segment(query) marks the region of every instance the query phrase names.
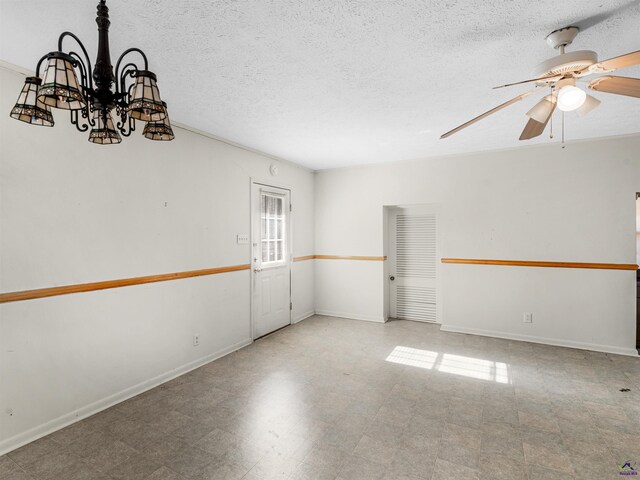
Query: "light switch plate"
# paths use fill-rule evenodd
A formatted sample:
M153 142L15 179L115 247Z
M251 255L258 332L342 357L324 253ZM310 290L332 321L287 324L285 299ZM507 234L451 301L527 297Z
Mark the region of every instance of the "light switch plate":
M245 234L238 234L237 237L237 244L248 244L249 242L249 235Z

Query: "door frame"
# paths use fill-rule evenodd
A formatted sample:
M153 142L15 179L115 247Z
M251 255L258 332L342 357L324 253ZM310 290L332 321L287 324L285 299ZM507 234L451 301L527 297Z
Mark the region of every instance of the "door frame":
M254 185L280 189L288 191L290 208L287 236L287 240L288 246L286 254L288 259L289 271L289 303L292 304L292 280L293 258L293 212L292 208L293 202L293 190L291 186L269 180L265 180L254 177L250 177L249 217L250 227L249 232L250 240L249 244L250 284L250 320L251 338L253 342L256 338L254 314L255 309L254 300L254 271L255 265L253 253L254 249L253 241L254 237L253 204L254 206ZM292 325L292 310L290 307L289 312L289 325Z
M636 279L635 277L636 287L634 290L636 293L636 316L635 320L636 330L636 349L640 354L640 289L638 281L638 271L636 271ZM640 221L637 219L640 218L640 192L636 192L636 201L635 205L636 221L636 233L635 237L636 245L636 263L640 255L640 239L638 238L640 230Z
M386 318L391 318L391 297L392 293L390 276L396 272L392 272L392 266L395 265L395 253L392 249L391 236L395 234L395 225L390 221L393 211L413 209L422 209L427 212L435 214L436 220L436 315L436 322L423 322L442 325L443 319L443 286L441 259L442 257L442 213L443 209L441 203L425 203L423 204L385 205L383 214L385 227L384 236L385 234L384 243L386 247L387 264L384 273L384 278L386 294Z

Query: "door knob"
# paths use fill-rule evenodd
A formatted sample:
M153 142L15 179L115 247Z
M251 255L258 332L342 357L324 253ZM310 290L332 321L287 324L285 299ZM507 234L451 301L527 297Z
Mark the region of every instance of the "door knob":
M395 278L394 276L390 276L389 278L392 282L393 280L394 282Z
M257 273L261 272L262 270L262 268L256 267L255 269L254 267L254 272Z

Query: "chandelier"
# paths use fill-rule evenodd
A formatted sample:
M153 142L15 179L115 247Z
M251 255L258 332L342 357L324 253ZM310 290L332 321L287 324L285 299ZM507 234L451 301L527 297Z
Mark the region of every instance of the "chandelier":
M169 120L166 103L161 100L155 74L149 71L147 57L139 48L130 48L123 52L116 63L115 71L111 63L108 32L110 24L108 7L105 0L100 0L97 7L98 43L97 58L93 69L85 47L76 35L70 32L63 32L58 39L58 50L45 55L38 61L35 77L27 77L16 104L10 113L11 117L32 125L53 126L54 122L51 107L70 111L70 122L82 133L90 129L88 141L104 145L121 143L123 136L128 137L136 128L136 119L146 123L142 133L147 139L165 141L173 140L174 136ZM68 37L75 40L83 55L73 51L63 52L63 40ZM139 54L145 67L141 70L136 63L128 59L133 54ZM45 63L44 74L40 77L40 68Z

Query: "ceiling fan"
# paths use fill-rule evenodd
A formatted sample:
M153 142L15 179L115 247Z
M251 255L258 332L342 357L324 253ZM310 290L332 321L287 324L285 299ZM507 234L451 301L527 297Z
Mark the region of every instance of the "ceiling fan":
M565 48L572 43L579 31L579 27L569 26L554 31L545 38L549 46L560 51L559 55L540 63L534 71L535 78L494 87L495 89L530 83L534 83L536 88L532 91L526 92L490 110L443 134L440 138L444 139L473 124L539 91L540 88L548 88L550 92L525 114L530 117L519 139L527 140L541 135L557 107L564 112L575 111L580 116L584 116L598 106L601 102L575 85L576 81L587 75L608 73L621 68L640 65L640 50L599 62L596 52L588 50L565 52ZM590 81L587 86L590 90L640 98L640 79L608 75L601 75Z

